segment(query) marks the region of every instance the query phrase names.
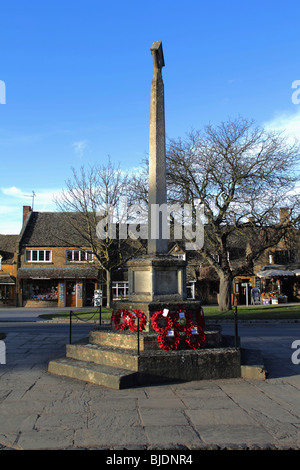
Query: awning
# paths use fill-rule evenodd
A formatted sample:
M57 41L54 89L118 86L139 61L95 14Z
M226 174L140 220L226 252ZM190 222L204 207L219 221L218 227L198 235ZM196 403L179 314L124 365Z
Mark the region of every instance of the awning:
M20 268L18 271L18 277L21 279L83 279L98 279L98 269L91 267L83 268L79 268L73 267L75 268Z
M8 275L0 275L0 285L15 285L15 280L12 276Z
M277 269L270 269L268 270L263 270L258 272L257 275L258 277L263 278L274 278L279 277L294 276L297 274L293 271Z

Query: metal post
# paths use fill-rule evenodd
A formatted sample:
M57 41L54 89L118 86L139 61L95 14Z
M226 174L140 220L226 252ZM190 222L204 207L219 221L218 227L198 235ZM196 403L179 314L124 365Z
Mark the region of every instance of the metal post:
M71 311L70 311L69 318L70 319L69 324L69 344L71 344L72 338L72 316L73 312Z
M102 308L100 303L99 310L99 324L101 327L102 321L101 316L102 312Z
M235 349L237 349L238 345L238 327L237 310L237 305L235 306L234 317L235 333Z

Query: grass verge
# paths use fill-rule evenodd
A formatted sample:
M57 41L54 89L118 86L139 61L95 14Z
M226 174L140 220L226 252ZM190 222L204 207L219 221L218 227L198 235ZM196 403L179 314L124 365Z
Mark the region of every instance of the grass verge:
M285 319L300 320L300 304L298 305L278 304L280 305L267 305L251 306L247 307L243 306L238 306L237 309L238 318L242 320L283 320ZM217 307L204 307L204 314L206 319L229 320L234 318L234 310L220 312ZM97 320L99 317L99 309L91 309L86 311L74 312L81 320L86 321L93 318ZM67 311L43 314L39 317L46 319L68 319L70 310ZM112 310L102 307L101 319L110 319Z
M99 319L99 307L98 309L94 309L78 311L73 311L74 315L72 315L72 318L75 318L77 316L82 320L95 319ZM69 319L70 315L70 310L65 311L61 312L56 312L44 314L39 315L40 318L45 319ZM111 315L112 309L102 308L101 313L101 318L104 319L110 319Z
M281 304L277 305L267 305L251 306L247 307L243 306L237 306L237 312L238 318L242 320L286 320L284 319L300 320L300 305L292 305ZM234 319L234 309L229 311L220 312L217 308L204 308L204 312L205 318L210 319L216 319L220 320L225 319Z

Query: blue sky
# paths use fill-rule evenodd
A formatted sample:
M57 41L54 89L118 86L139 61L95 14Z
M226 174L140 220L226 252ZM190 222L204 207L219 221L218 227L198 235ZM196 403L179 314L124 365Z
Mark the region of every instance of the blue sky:
M36 193L34 210L55 210L52 196L64 188L72 167L107 162L108 155L124 169L137 167L148 151L150 102L150 88L153 68L150 48L153 41L162 39L166 67L162 70L165 87L166 131L168 138L183 137L191 128L198 129L209 123L217 124L222 121L239 116L255 120L259 124L297 135L300 124L300 104L292 103L292 82L300 79L299 56L299 32L300 0L273 1L201 0L162 0L158 2L135 1L69 0L11 0L0 5L0 30L1 57L0 80L5 83L6 97L5 104L0 104L0 153L1 157L0 206L0 233L18 233L21 227L23 205L30 205L32 190Z

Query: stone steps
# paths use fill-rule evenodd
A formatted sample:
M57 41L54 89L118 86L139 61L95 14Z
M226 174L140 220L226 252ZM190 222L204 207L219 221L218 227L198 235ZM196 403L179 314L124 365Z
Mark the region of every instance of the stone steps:
M66 348L66 357L94 363L97 364L102 364L111 367L120 367L118 368L134 371L138 371L138 356L131 350L124 350L126 349L119 350L115 348L106 346L88 343L89 344L69 344Z
M232 338L222 336L220 331L206 332L206 343L205 348L194 350L187 350L183 343L182 348L175 351L162 351L157 344L157 334L147 333L140 334L140 353L137 355L137 334L126 332L120 332L111 328L101 328L91 331L89 337L74 344L66 344L66 357L50 361L48 367L50 373L75 379L115 389L128 388L136 386L182 380L201 380L235 378L240 377L263 378L264 374L260 359L251 354L251 362L247 351L243 351L243 360L241 363L241 350L232 347Z
M114 389L121 389L136 386L138 377L138 372L104 365L67 357L50 361L48 368L48 372L57 375L71 378Z
M119 332L116 330L106 330L95 330L90 332L89 341L91 344L100 345L111 347L116 347L120 349L124 349L137 351L138 343L137 333L128 332L128 331ZM159 350L156 333L141 333L139 339L140 351L155 351ZM222 337L221 330L205 330L206 339L205 344L205 348L213 348L220 347L222 343ZM185 337L183 333L181 337Z
M90 332L89 340L91 344L99 345L103 346L119 348L119 349L132 350L137 351L137 334L129 333L126 331L122 332L118 332L115 330L95 330ZM145 350L145 339L143 335L140 335L140 351Z

